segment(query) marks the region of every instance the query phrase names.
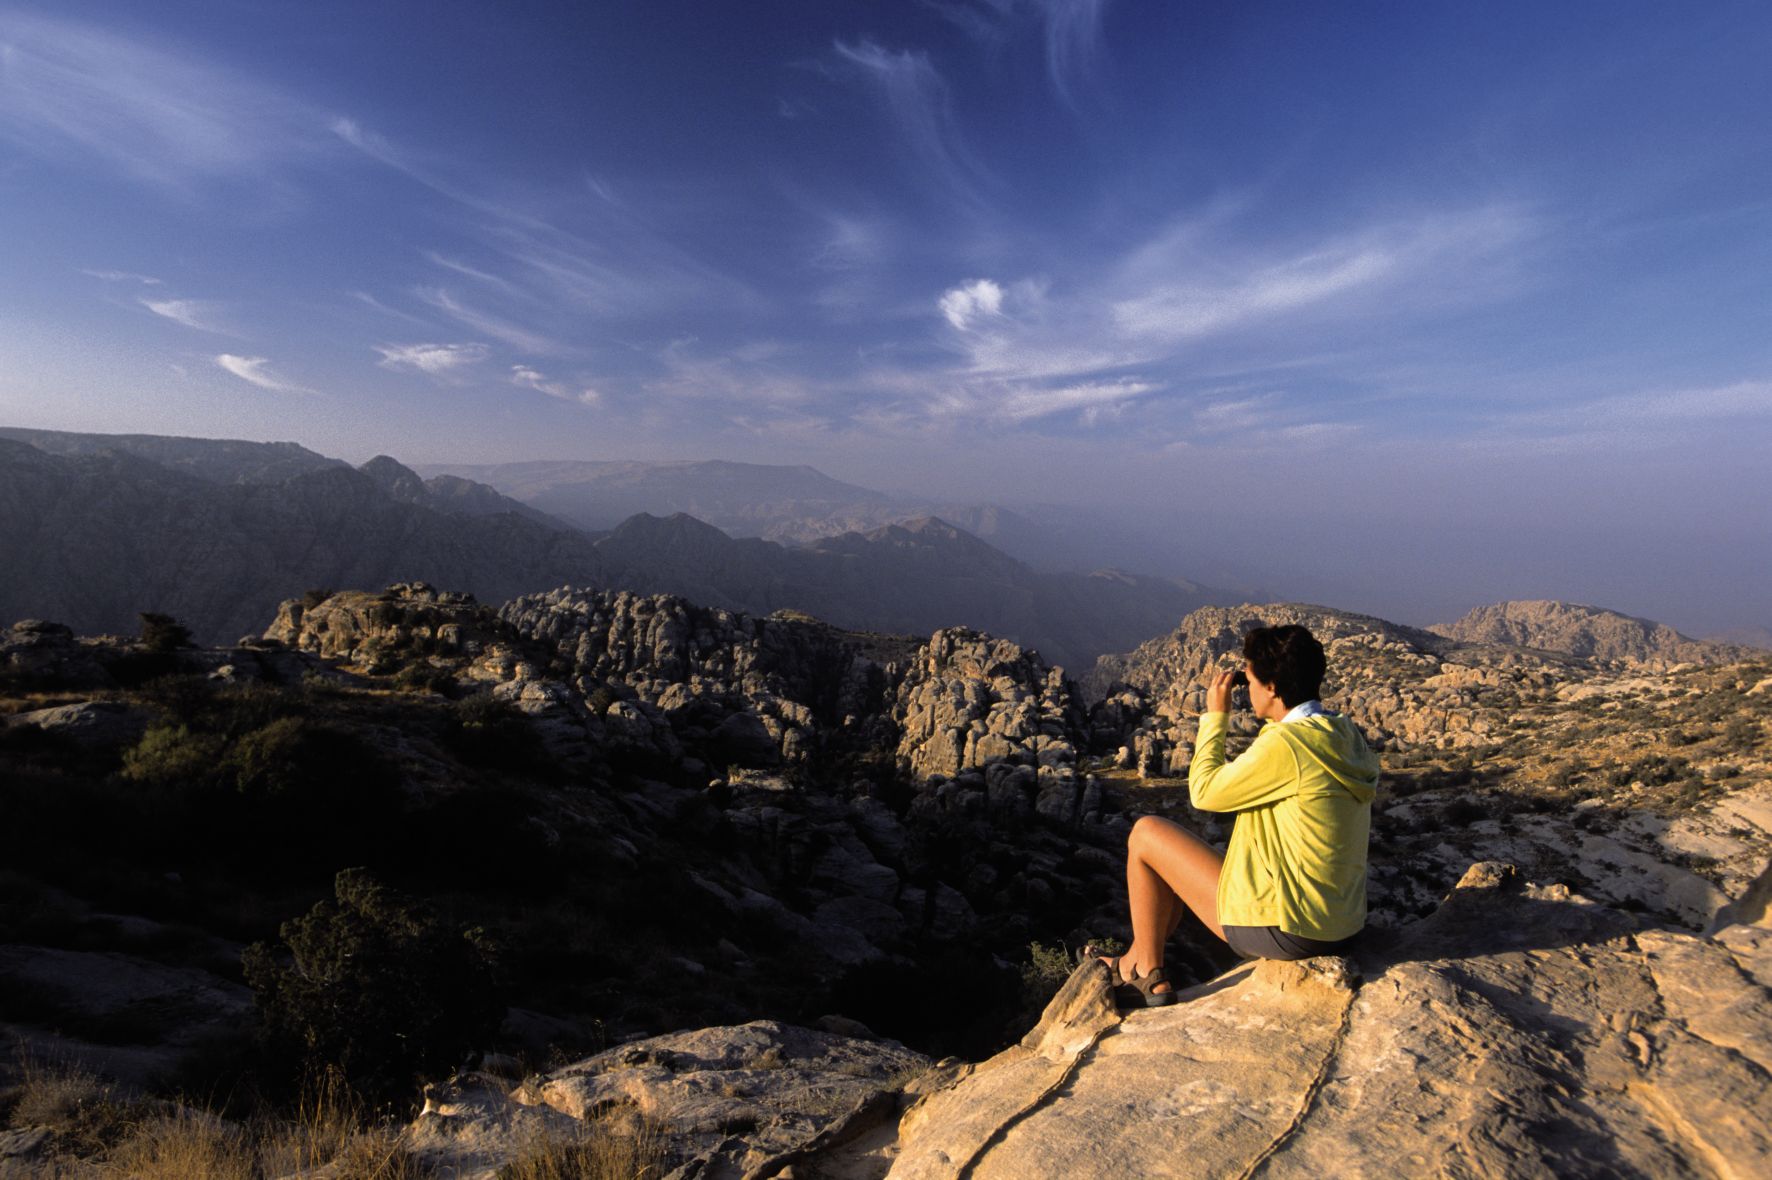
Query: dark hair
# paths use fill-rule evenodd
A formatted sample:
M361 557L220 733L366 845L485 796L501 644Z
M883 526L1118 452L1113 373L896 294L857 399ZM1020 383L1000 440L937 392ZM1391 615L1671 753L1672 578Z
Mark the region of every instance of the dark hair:
M1287 706L1296 706L1320 696L1322 682L1326 669L1326 659L1322 645L1304 626L1294 624L1270 627L1257 627L1244 637L1243 652L1255 677L1265 683L1272 684L1277 695Z

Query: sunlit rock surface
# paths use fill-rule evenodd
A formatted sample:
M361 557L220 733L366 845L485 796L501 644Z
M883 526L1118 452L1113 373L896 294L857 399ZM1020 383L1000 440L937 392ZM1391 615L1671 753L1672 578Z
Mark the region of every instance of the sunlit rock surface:
M1509 865L1475 865L1440 909L1393 940L1348 958L1245 965L1184 993L1182 1003L1110 1020L1102 1013L1108 973L1094 964L1081 967L1028 1038L912 1107L902 1121L892 1178L1069 1176L1418 1175L1763 1175L1772 1163L1772 929L1736 924L1713 936L1641 927L1634 919L1566 892L1524 884Z

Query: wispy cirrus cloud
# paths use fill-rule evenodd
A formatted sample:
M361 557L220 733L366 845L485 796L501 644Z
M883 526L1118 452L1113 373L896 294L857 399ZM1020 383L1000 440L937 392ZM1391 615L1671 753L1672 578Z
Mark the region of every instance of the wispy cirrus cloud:
M1036 0L1036 6L1044 22L1046 55L1049 78L1055 90L1068 105L1076 106L1075 86L1092 78L1099 65L1102 16L1108 0Z
M479 253L496 255L501 266L476 265L434 249L422 252L430 263L471 279L482 287L482 297L507 306L494 310L466 305L442 287L419 288L419 297L459 321L523 350L544 354L571 352L558 338L566 333L559 325L588 310L609 318L697 308L742 307L753 310L767 307L770 299L750 284L711 265L673 241L667 229L657 224L645 203L621 200L608 184L588 175L573 191L491 193L475 182L457 182L449 177L459 163L421 159L352 118L339 117L329 123L333 134L341 141L471 214L476 224L470 232ZM528 323L531 318L554 321L554 325ZM513 320L514 307L525 322Z
M352 291L347 293L351 299L387 316L420 326L431 327L429 322L418 316L390 306L370 293L362 291Z
M270 367L271 363L267 358L222 354L214 357L214 363L236 377L260 388L280 393L313 394L313 390L287 380L273 372Z
M952 110L949 88L927 53L920 50L891 50L867 39L852 45L837 40L833 48L839 59L866 82L882 98L908 149L921 165L926 178L966 204L981 209L985 204L982 189L992 183L988 173L967 145Z
M540 355L558 355L572 351L567 345L544 334L461 302L446 289L420 287L414 292L419 299L446 315L469 327L528 353Z
M443 377L484 361L490 354L490 348L482 343L418 343L403 345L381 345L376 347L382 358L378 363L383 368L417 371L434 377Z
M221 305L212 301L185 299L157 299L141 298L138 303L156 315L192 329L224 335L237 334L223 322Z
M1109 299L1114 326L1127 338L1162 347L1310 313L1357 313L1371 308L1371 300L1410 286L1416 290L1409 307L1418 312L1427 300L1439 303L1488 295L1498 268L1504 272L1511 263L1511 252L1535 230L1533 219L1519 208L1502 205L1394 219L1323 239L1289 253L1228 256L1211 240L1175 239L1169 249L1136 251L1133 268L1115 278L1114 285L1127 293ZM1165 276L1177 274L1196 276L1179 282Z
M1106 411L1160 390L1162 386L1153 382L1130 379L1088 382L1044 388L1034 387L1017 387L1009 389L1001 400L987 409L989 413L1017 423L1069 411L1082 411L1089 425L1098 422Z
M188 189L198 180L259 174L267 163L310 151L321 143L321 121L303 104L263 84L215 66L187 52L133 39L81 22L10 11L0 15L0 137L42 158L98 160L142 181L172 189Z
M452 258L433 250L426 250L423 255L427 260L439 267L475 280L508 295L514 295L527 298L527 294L509 280L472 266L458 259Z
M1050 83L1063 102L1075 108L1077 88L1091 81L1099 68L1102 19L1108 0L926 0L941 14L985 46L997 51L1026 22L1037 22Z
M80 273L111 283L130 283L153 286L162 285L162 280L152 276L127 271L82 269Z
M522 387L531 389L557 399L595 406L601 404L602 398L598 391L588 386L573 387L563 382L549 379L544 373L530 366L518 364L511 367L511 383Z
M1203 375L1220 380L1245 372L1318 364L1324 344L1379 337L1438 309L1504 297L1513 291L1519 250L1537 230L1531 216L1505 205L1401 218L1325 235L1287 250L1260 249L1235 232L1246 207L1237 205L1186 223L1173 223L1063 287L1043 279L970 278L940 293L934 307L945 327L938 338L962 357L960 366L946 373L948 392L928 399L934 413L1006 407L1005 415L1021 422L1108 401L1126 402L1198 386ZM1191 417L1192 430L1229 429L1236 403L1200 407ZM1263 425L1270 430L1308 425L1295 416Z

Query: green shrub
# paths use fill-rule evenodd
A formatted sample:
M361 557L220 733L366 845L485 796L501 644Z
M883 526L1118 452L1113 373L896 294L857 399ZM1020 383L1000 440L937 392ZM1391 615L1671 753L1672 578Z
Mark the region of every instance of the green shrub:
M210 734L194 732L186 724L150 726L136 745L124 753L122 774L125 778L160 788L201 786L214 778L224 747L222 740Z
M247 982L255 991L262 1038L273 1058L292 1062L313 1077L335 1068L353 1090L378 1105L411 1098L421 1077L439 1075L495 1035L504 1013L495 978L493 953L484 932L446 926L431 909L380 884L364 869L346 869L335 877L335 896L281 927L282 949L258 942L247 949L242 960Z
M1021 973L1024 986L1031 991L1039 991L1049 997L1069 976L1074 965L1071 956L1062 944L1046 945L1034 940L1028 944L1029 959L1022 964Z
M141 622L140 640L151 652L168 653L194 646L189 628L177 622L172 616L154 612L144 612L139 615Z
M282 717L243 735L230 749L225 766L236 790L248 796L270 799L328 793L335 784L358 776L379 757L352 734L296 717Z

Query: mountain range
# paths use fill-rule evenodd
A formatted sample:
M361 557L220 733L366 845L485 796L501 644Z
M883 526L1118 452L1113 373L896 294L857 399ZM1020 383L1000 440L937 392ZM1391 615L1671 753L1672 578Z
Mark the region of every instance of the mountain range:
M605 532L588 532L546 510L457 475L423 476L385 455L356 468L293 444L0 430L0 548L23 557L0 570L0 617L49 617L87 631L132 632L140 610L173 614L206 640L221 641L255 629L294 591L424 581L467 591L491 602L568 584L682 594L702 603L760 614L785 609L810 613L840 626L921 633L958 622L1035 647L1055 663L1082 668L1100 654L1129 648L1199 605L1235 597L1188 581L1106 570L1083 573L1041 572L941 518L925 516L790 546L756 537L736 538L685 513L630 515ZM826 479L807 468L809 488Z
M835 479L811 467L698 460L665 462L621 461L540 461L487 465L453 464L414 465L414 470L428 477L451 475L481 482L543 511L592 531L608 529L639 512L668 516L682 511L736 538L754 537L796 545L934 515L1041 571L1075 570L1128 564L1128 555L1151 552L1154 540L1111 513L1064 505L1030 505L1013 508L993 503L969 503L891 494ZM1262 598L1256 590L1241 590L1246 596Z

